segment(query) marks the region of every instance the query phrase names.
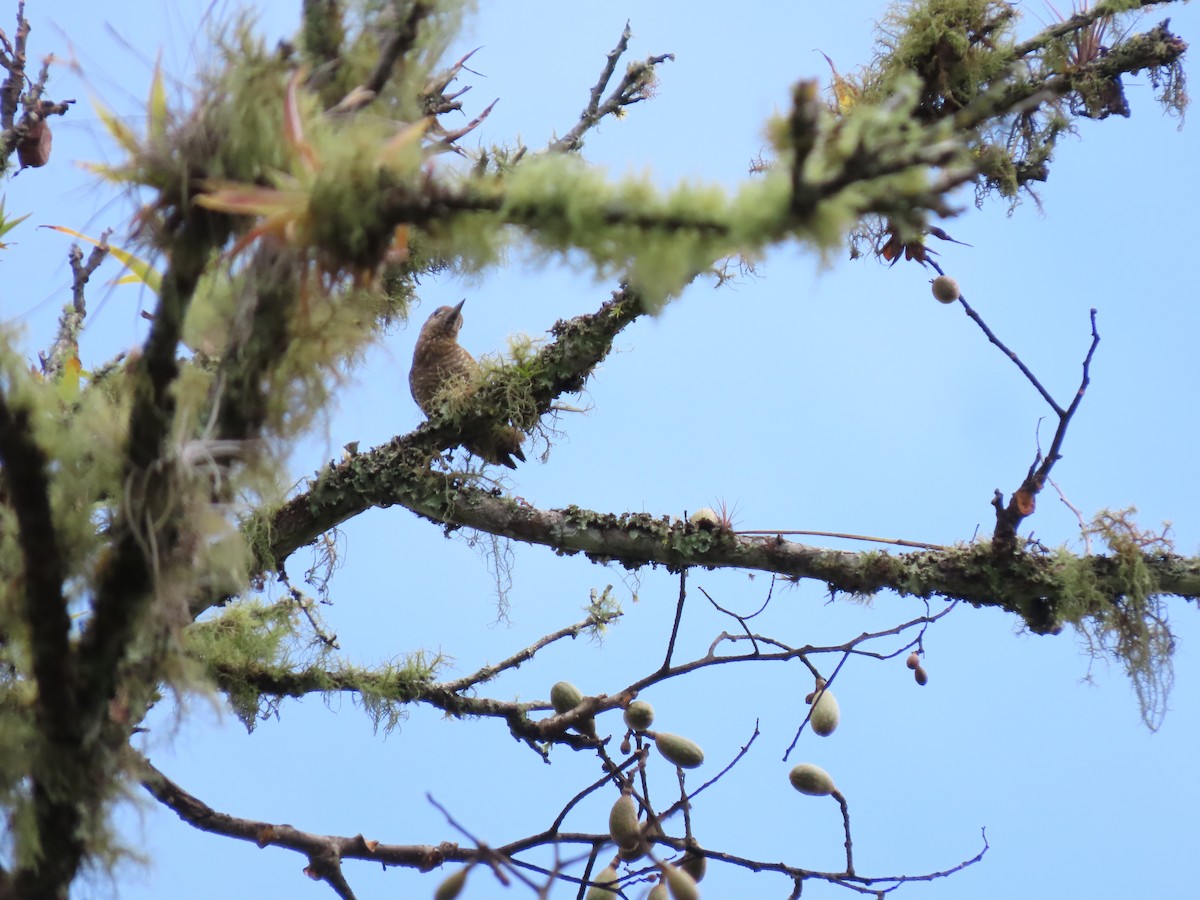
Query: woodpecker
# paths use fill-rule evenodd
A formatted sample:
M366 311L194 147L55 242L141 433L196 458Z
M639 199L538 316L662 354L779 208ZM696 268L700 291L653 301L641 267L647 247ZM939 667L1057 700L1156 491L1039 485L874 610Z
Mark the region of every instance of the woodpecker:
M409 377L410 391L419 408L428 416L434 412L436 399L445 386L454 381L460 381L476 390L482 379L482 369L469 352L458 344L457 337L463 323L462 309L465 299L454 306L443 306L433 312L423 326L414 349L413 361ZM515 460L526 461L521 446L521 432L509 425L498 425L488 436L467 441L465 445L470 452L490 463L516 468Z

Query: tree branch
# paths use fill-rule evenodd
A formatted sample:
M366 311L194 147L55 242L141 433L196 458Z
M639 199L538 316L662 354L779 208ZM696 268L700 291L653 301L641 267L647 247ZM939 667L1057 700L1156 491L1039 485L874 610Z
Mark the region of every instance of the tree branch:
M0 29L0 63L9 73L0 88L0 125L7 133L12 128L25 80L26 48L30 25L24 14L25 0L19 0L17 14L17 29L12 44ZM4 148L1 158L6 160L13 149L8 146L6 133Z
M1053 404L1059 420L1050 448L1044 457L1039 453L1020 488L1014 492L1007 506L1003 505L998 491L993 503L997 511L997 520L993 538L994 544L1000 548L1013 548L1016 543L1016 532L1020 522L1034 511L1036 497L1043 489L1053 467L1061 457L1061 450L1069 425L1081 402L1090 383L1090 365L1100 339L1096 326L1096 309L1091 309L1090 314L1092 340L1082 365L1082 376L1080 384L1068 407L1064 410L1057 404Z
M303 854L309 861L304 873L315 880L326 881L342 898L354 897L341 872L341 860L358 859L428 871L448 860L467 861L474 857L474 851L462 851L454 844L426 845L388 845L365 839L361 834L350 837L327 835L302 831L289 825L242 818L216 811L172 781L143 756L135 754L142 785L155 799L175 812L181 819L199 830L257 844L261 848L275 846Z
M85 288L91 276L108 255L107 241L112 229L105 229L97 246L93 248L85 263L79 244L72 244L68 256L72 272L72 303L65 307L60 317L54 342L48 353L39 353L40 366L43 376L50 380L54 380L61 376L72 360L78 362L79 336L83 329L86 316Z
M56 102L40 100L48 78L50 57L46 59L36 80L28 79L26 72L27 60L26 51L30 24L24 13L24 0L19 0L17 16L17 29L14 42L10 43L0 29L0 65L9 72L0 88L0 169L6 168L9 158L27 136L50 115L64 115L73 103L73 99ZM18 106L23 100L25 111L19 122L15 120ZM29 80L29 90L22 99L22 92Z
M834 551L786 541L779 537L739 536L647 514L609 514L573 507L557 510L540 510L436 473L426 473L428 487L415 491L412 484L360 485L374 505L400 504L443 524L471 527L487 533L554 548L557 553L582 553L597 563L617 562L631 569L646 565L722 567L763 571L826 583L830 590L862 595L890 589L902 596L958 598L977 606L996 606L1018 615L1037 633L1057 633L1063 626L1057 606L1073 599L1072 578L1083 576L1093 581L1097 592L1112 599L1123 595L1126 585L1114 561L1107 557L1066 557L1020 552L1007 561L1003 580L991 577L996 559L993 546L985 542L958 546L951 550L904 553ZM1200 559L1170 554L1145 554L1143 560L1160 593L1200 599ZM305 496L316 511L323 503L319 489ZM337 503L349 486L338 477ZM450 492L456 495L452 503L436 500Z
M432 5L422 2L415 2L411 6L405 19L397 24L393 32L389 34L381 49L379 60L364 84L366 90L376 94L384 89L398 61L414 47L421 22L433 12Z

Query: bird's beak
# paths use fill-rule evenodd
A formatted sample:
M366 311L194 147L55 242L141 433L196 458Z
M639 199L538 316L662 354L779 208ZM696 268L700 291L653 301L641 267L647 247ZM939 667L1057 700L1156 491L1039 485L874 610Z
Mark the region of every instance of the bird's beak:
M461 314L461 310L465 302L465 298L456 305L452 307L456 314Z

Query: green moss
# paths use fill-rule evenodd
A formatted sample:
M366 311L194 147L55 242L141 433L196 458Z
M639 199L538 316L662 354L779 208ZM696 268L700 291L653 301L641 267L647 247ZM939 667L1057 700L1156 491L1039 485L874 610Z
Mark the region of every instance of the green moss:
M354 692L375 727L390 733L405 716L404 706L420 698L434 681L446 658L416 650L398 661L367 669L342 663L327 664L328 653L320 654L316 661L305 663L298 657L309 651L302 649L297 605L291 599L269 606L244 602L224 608L220 613L187 629L186 651L210 673L247 729L251 731L262 717L278 711L282 698L318 693L329 697L338 692Z
M1007 72L1012 59L1005 51L1011 44L1015 15L1012 5L998 0L918 0L891 8L880 25L879 50L876 61L877 75L871 79L865 95L868 100L885 96L893 91L897 78L906 73L914 73L921 79L922 87L916 112L919 118L928 120L962 108L971 102L995 80Z
M1175 641L1169 626L1167 611L1159 587L1146 564L1146 555L1173 551L1165 528L1159 534L1139 528L1133 518L1135 508L1113 512L1105 510L1095 516L1086 533L1103 541L1110 551L1106 565L1097 568L1097 558L1061 551L1055 556L1062 587L1059 615L1077 627L1091 656L1119 660L1133 683L1144 722L1154 731L1162 719L1173 680L1172 657Z
M296 634L296 609L289 601L268 606L246 602L228 606L210 619L193 624L185 633L185 648L188 654L211 672L248 672L285 662L288 641ZM247 679L227 675L219 680L235 713L249 731L257 723L260 707L259 687Z

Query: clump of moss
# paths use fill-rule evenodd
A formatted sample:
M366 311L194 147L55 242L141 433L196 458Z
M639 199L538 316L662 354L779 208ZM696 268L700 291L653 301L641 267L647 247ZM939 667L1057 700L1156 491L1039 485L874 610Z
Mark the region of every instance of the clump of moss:
M260 713L260 691L258 686L238 677L234 673L266 668L285 661L290 640L296 634L296 609L289 601L267 606L251 603L239 603L226 608L214 618L194 624L186 632L185 644L188 654L214 673L222 673L218 680L235 713L248 730L253 730Z
M1063 551L1059 555L1063 596L1057 613L1078 628L1090 657L1119 660L1132 681L1145 725L1154 731L1161 722L1173 681L1172 657L1176 643L1168 622L1167 609L1151 571L1146 564L1146 556L1173 551L1167 526L1158 533L1141 529L1133 519L1136 509L1098 512L1084 534L1101 539L1110 551L1108 557L1079 556Z
M876 65L877 76L867 84L867 95L880 94L885 96L893 90L896 77L905 72L915 73L921 80L922 86L915 116L927 121L963 108L1009 70L1011 59L1003 50L1011 41L1015 15L1012 4L993 0L921 0L890 9L880 24Z

